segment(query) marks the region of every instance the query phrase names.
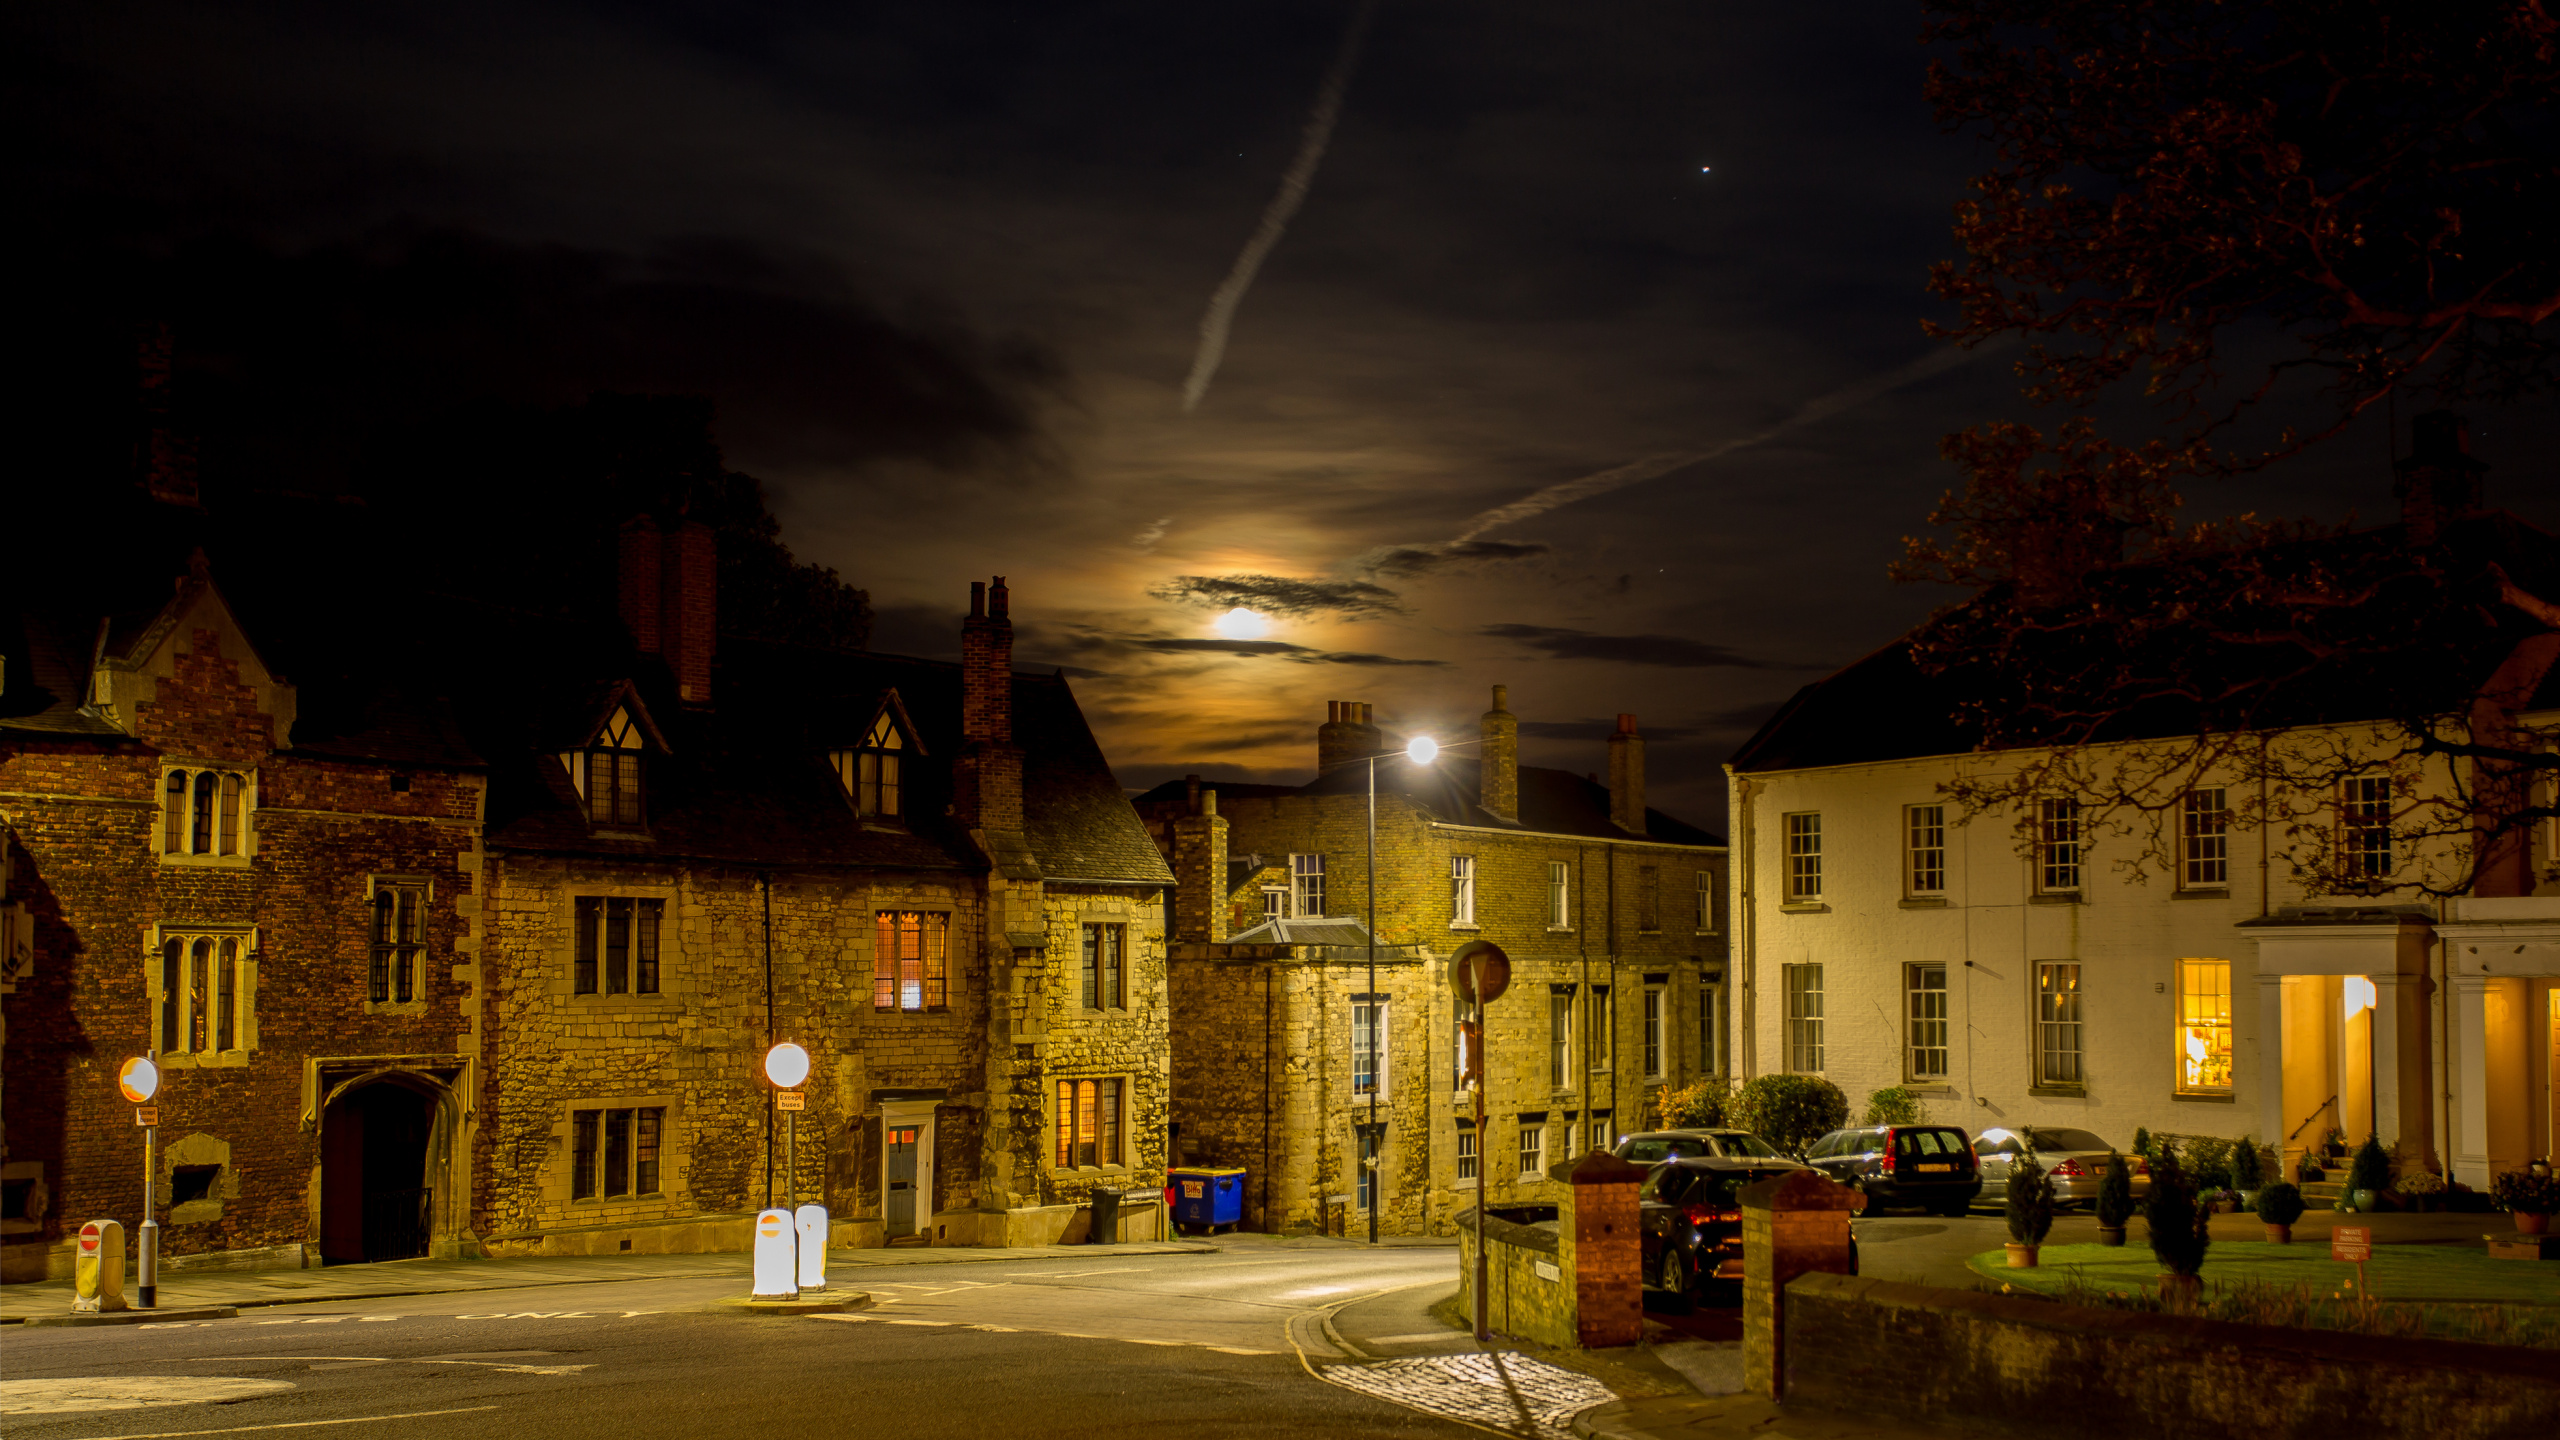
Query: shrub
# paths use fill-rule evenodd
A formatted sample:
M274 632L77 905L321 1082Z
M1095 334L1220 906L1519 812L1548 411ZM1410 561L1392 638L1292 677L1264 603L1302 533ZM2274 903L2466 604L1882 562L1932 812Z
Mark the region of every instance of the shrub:
M2040 1245L2051 1228L2053 1216L2053 1190L2049 1176L2030 1153L2019 1157L2012 1169L2007 1187L2006 1220L2012 1240L2024 1245Z
M2537 1175L2528 1170L2502 1173L2494 1180L2491 1192L2492 1201L2498 1208L2516 1213L2550 1215L2560 1206L2560 1180L2550 1175Z
M1678 1087L1667 1087L1657 1093L1655 1126L1664 1129L1697 1128L1717 1128L1726 1125L1731 1092L1729 1084L1709 1076Z
M2122 1229L2133 1212L2134 1205L2130 1182L2130 1168L2122 1153L2111 1153L2096 1201L2098 1224L2109 1229Z
M2151 1158L2153 1153L2153 1139L2146 1127L2138 1127L2135 1133L2133 1143L2133 1153L2147 1159Z
M2291 1183L2278 1181L2261 1187L2256 1198L2256 1213L2265 1224L2289 1226L2299 1220L2306 1207L2301 1191Z
M2391 1190L2390 1157L2375 1137L2369 1135L2367 1141L2355 1151L2345 1189L2350 1194L2359 1190L2369 1190L2379 1193Z
M2260 1150L2253 1139L2245 1138L2235 1144L2231 1164L2232 1188L2242 1191L2254 1191L2262 1187L2266 1177Z
M2403 1195L2414 1196L2430 1196L2445 1193L2446 1187L2445 1182L2431 1170L2413 1170L2402 1175L2394 1184L2395 1191Z
M2193 1277L2199 1272L2210 1243L2207 1228L2210 1212L2197 1205L2194 1187L2181 1166L2174 1146L2164 1144L2151 1164L2151 1187L2143 1205L2150 1245L2158 1261L2179 1276Z
M1752 1133L1798 1159L1816 1139L1847 1124L1849 1103L1836 1085L1821 1077L1787 1074L1758 1076L1744 1083L1734 1094L1728 1108L1729 1123Z
M1903 1087L1888 1087L1870 1092L1861 1120L1861 1124L1873 1126L1922 1124L1926 1119L1918 1097Z
M2189 1142L2186 1157L2187 1171L2199 1191L2212 1191L2232 1188L2233 1147L2230 1142L2211 1137L2197 1137Z
M2295 1179L2298 1183L2323 1183L2326 1179L2326 1171L2317 1161L2307 1154L2297 1165Z

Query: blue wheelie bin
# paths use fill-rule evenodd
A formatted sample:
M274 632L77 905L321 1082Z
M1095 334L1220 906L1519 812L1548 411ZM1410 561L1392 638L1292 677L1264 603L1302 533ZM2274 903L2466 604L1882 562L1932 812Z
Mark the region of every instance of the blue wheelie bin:
M1183 1167L1167 1171L1174 1198L1174 1219L1178 1227L1198 1227L1211 1231L1233 1227L1241 1221L1243 1210L1245 1168Z

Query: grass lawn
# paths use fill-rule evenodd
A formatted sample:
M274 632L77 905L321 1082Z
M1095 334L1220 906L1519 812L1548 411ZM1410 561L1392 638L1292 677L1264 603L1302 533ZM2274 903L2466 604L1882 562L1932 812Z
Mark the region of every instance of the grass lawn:
M2388 1301L2517 1304L2560 1307L2560 1263L2490 1259L2484 1248L2428 1243L2424 1245L2377 1245L2366 1271L2373 1298ZM1990 1280L2045 1294L2059 1293L2076 1280L2091 1287L2151 1292L2164 1268L2145 1245L2115 1247L2081 1244L2043 1246L2038 1268L2008 1269L2003 1250L1972 1256L1969 1266ZM2216 1240L2200 1273L2207 1286L2254 1282L2287 1288L2308 1287L2318 1294L2350 1293L2357 1266L2330 1260L2327 1243L2275 1244Z

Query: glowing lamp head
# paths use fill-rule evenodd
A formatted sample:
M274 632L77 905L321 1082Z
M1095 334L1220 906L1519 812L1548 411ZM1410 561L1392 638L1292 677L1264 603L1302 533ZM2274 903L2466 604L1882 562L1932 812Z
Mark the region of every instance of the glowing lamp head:
M805 1049L795 1043L785 1042L773 1046L764 1059L765 1076L777 1087L785 1089L795 1088L805 1081L810 1071L810 1058Z
M1439 745L1429 736L1417 736L1412 739L1406 748L1406 756L1415 763L1425 765L1433 763L1440 750Z
M1235 607L1214 621L1214 627L1223 638L1245 640L1259 639L1267 635L1270 626L1267 618L1246 608Z

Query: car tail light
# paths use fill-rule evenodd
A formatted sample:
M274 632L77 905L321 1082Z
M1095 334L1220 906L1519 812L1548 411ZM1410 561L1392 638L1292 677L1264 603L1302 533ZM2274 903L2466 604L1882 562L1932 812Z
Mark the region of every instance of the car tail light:
M1739 1223L1743 1217L1741 1209L1732 1209L1718 1212L1716 1218L1720 1221L1728 1223Z
M2080 1178L2085 1172L2077 1160L2066 1159L2055 1166L2050 1173L2054 1176L2064 1178Z
M1709 1205L1693 1203L1682 1207L1682 1213L1691 1225L1703 1225L1716 1218L1716 1212Z
M2129 1172L2134 1175L2148 1175L2148 1161L2141 1157L2128 1157Z
M1888 1134L1886 1143L1880 1152L1879 1169L1883 1175L1892 1176L1896 1169L1896 1158L1892 1142L1892 1136Z

